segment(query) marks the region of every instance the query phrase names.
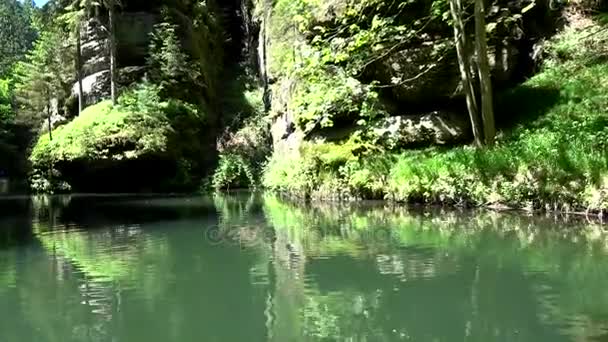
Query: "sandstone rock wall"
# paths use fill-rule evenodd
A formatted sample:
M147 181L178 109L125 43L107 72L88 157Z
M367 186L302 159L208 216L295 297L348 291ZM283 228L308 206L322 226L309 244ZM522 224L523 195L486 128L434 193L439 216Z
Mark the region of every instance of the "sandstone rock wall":
M380 120L371 130L377 132L384 129L383 134L388 135L398 148L408 148L436 144L449 144L468 141L469 135L469 126L462 92L456 52L453 43L453 33L451 27L443 22L430 25L414 39L378 59L368 66L358 79L364 83L376 82L388 86L380 90L381 99L392 117ZM553 0L497 0L489 8L488 22L492 23L489 41L490 64L495 88L499 90L516 84L532 73L538 63L539 43L555 32L559 23L560 14L559 7L552 6ZM299 143L304 140L302 134L293 124L293 115L287 110L290 99L289 80L278 78L273 89L272 113L274 113L273 138L276 151L290 151L297 150ZM310 14L318 21L314 24L339 32L340 16L345 12L340 0L323 5L318 11ZM274 62L262 51L267 51L283 37L278 36L260 37L259 55L266 58L261 65ZM420 13L401 13L402 20L420 20L430 10L423 6ZM272 20L262 17L262 25L272 23ZM445 52L437 54L438 45ZM268 68L264 68L264 74L269 74ZM308 37L299 37L302 41ZM471 43L473 38L471 26Z
M146 62L151 33L155 24L159 21L159 15L155 13L137 11L139 12L123 12L117 14L116 36L117 46L117 60L119 71L118 82L120 86L127 86L140 79L145 73L144 67ZM109 56L108 35L106 27L106 19L103 15L86 21L81 32L81 38L82 42L81 49L83 68L83 84L84 102L87 106L97 103L110 96L109 73ZM73 85L72 92L74 96L78 95L79 88L77 83Z

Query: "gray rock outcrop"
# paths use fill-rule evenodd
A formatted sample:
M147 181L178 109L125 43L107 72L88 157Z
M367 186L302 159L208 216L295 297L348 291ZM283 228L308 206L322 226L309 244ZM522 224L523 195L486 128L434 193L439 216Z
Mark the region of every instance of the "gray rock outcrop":
M127 86L141 79L145 73L144 68L146 61L150 39L150 34L153 30L154 26L159 20L158 15L146 12L123 12L118 15L116 28L117 46L117 61L119 69L118 82L119 86ZM83 68L83 84L84 102L87 106L97 103L110 96L110 87L108 37L104 16L90 19L84 23L81 35L82 42L81 49ZM78 83L74 83L71 93L77 98L79 90Z
M430 113L419 115L412 115L396 116L384 118L376 122L372 127L370 133L377 137L379 143L384 146L390 149L401 148L412 148L431 145L447 145L459 143L467 140L470 135L470 124L467 119L460 114L448 112L435 111Z

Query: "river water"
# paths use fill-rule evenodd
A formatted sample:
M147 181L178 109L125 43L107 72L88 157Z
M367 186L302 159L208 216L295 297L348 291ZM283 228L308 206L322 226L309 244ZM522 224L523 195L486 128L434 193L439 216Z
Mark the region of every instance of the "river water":
M380 204L348 206L295 204L266 195L235 194L211 197L88 196L15 198L0 199L0 342L8 341L125 341L434 341L608 341L608 238L601 225L546 217L433 210L421 211Z

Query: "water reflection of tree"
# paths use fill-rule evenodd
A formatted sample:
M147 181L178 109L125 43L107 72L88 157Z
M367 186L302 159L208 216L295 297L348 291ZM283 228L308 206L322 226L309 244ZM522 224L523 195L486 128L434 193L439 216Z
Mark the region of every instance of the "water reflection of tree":
M27 330L32 340L71 341L105 341L116 335L125 340L192 340L202 336L212 340L322 341L326 340L389 341L396 340L439 341L465 340L470 341L588 340L605 332L608 294L603 290L608 283L606 239L598 226L573 226L558 230L552 221L507 215L442 212L422 213L386 206L372 208L296 205L270 198L231 195L216 197L210 202L187 201L185 209L176 201L140 205L135 218L124 219L125 207L118 214L113 207L76 214L77 210L87 210L74 198L68 203L43 203L34 207L38 215L33 228L38 242L28 249L0 251L0 300L17 310L0 325L1 337L19 341ZM209 241L203 232L215 228L225 240Z
M185 210L172 202L176 211L185 215L173 220L150 221L145 219L140 223L123 224L119 216L107 216L97 224L90 218L104 213L80 213L88 219L82 225L73 214L66 224L66 214L71 208L52 209L43 204L34 229L38 240L49 258L44 258L31 269L48 268L55 270L46 281L50 287L43 288L18 280L18 287L26 301L18 307L40 308L36 313L30 312L22 313L27 325L39 327L38 336L56 336L58 340L109 340L113 336L126 340L194 340L202 336L217 340L244 340L247 336L258 340L266 334L264 312L265 293L252 281L251 272L261 264L256 247L250 251L236 245L215 245L203 238L203 229L219 225L226 229L244 225L244 218L231 209L233 219L220 223L207 215L211 210ZM68 321L64 324L42 324L38 321L45 317L71 315L77 311L80 321ZM61 298L62 307L35 299L53 297L50 292L53 287L63 290L69 288L68 294ZM156 202L149 212L159 215ZM166 217L176 217L164 208ZM239 328L235 330L233 322L238 322Z
M584 339L607 329L598 318L600 313L607 313L608 298L602 288L608 281L602 269L608 260L604 237L595 226L570 226L557 230L553 221L488 213L475 215L452 213L416 213L397 208L355 208L291 205L268 197L265 208L269 220L278 233L288 235L291 244L301 245L307 258L305 273L308 288L302 291L302 299L295 311L304 324L299 331L310 338L369 340L391 340L408 337L414 340L496 340L513 341L543 338L554 341L565 340L575 336ZM539 290L543 286L551 289Z
M28 242L31 238L31 213L32 207L28 198L0 198L0 251L9 249L16 245Z

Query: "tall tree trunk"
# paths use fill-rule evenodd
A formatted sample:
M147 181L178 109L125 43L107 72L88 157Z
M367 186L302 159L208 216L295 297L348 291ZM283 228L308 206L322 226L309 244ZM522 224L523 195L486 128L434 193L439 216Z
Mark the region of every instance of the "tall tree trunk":
M52 141L52 127L51 108L51 99L49 90L47 88L47 121L49 133L49 140Z
M261 40L261 67L262 71L261 74L263 81L263 88L264 90L263 99L265 110L265 112L269 112L271 108L271 102L269 84L268 68L267 53L267 26L268 16L267 12L266 5L264 5L264 13L262 21Z
M116 105L117 101L116 76L116 52L115 29L115 10L113 5L110 5L108 11L109 9L109 32L110 58L110 85L112 105Z
M473 132L474 141L477 146L482 146L482 141L483 137L478 114L478 108L473 81L471 73L470 54L467 48L465 26L463 22L463 10L461 0L450 0L450 9L454 22L454 34L458 57L459 66L468 110Z
M496 132L493 105L493 94L488 56L487 47L485 12L485 7L484 0L476 0L475 7L475 19L476 45L478 64L478 71L480 84L481 102L481 116L483 121L485 140L486 145L493 145Z
M76 44L77 51L76 52L76 66L78 81L78 114L80 115L84 107L83 81L82 68L82 60L81 37L81 27L79 22L76 33L77 37Z

